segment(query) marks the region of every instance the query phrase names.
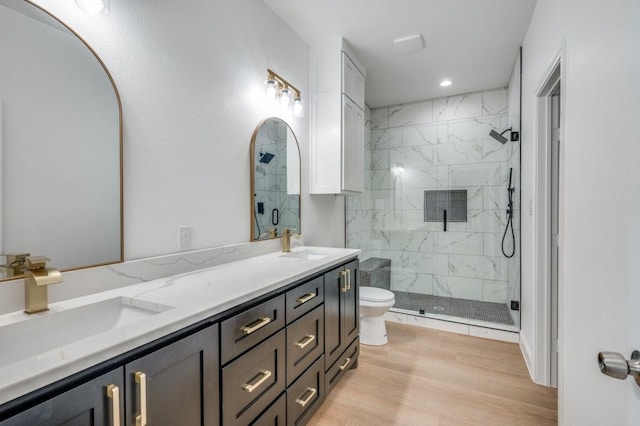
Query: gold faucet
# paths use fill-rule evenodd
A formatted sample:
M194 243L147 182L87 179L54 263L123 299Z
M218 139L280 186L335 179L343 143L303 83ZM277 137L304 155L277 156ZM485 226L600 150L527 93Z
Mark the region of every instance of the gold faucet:
M283 231L281 240L282 246L282 252L290 252L290 246L291 230L287 228L286 227Z
M6 264L0 266L2 268L7 269L7 277L15 276L19 275L23 275L26 265L26 259L31 253L2 253L0 256L6 257Z
M28 256L26 259L25 284L25 313L31 314L48 310L48 285L59 283L63 281L60 271L54 268L46 267L46 263L51 260L44 256Z

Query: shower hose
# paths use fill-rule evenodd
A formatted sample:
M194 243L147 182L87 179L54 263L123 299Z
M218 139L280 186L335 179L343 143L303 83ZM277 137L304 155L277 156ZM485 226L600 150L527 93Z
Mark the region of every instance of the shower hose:
M507 258L512 258L515 253L515 236L513 226L513 193L516 189L512 187L512 173L513 169L510 167L510 172L508 190L508 199L507 218L507 222L503 236L502 241L502 251L503 255ZM510 227L511 229L512 250L509 255L505 249L505 243L506 237Z

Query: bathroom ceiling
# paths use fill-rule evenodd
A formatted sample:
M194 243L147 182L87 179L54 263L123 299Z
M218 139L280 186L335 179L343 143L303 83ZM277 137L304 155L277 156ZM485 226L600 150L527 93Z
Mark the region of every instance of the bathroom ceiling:
M347 40L366 69L366 104L374 108L507 86L519 47L522 43L537 0L275 0L264 0L268 7L311 47L322 45L341 36ZM401 53L394 46L393 40L422 33L424 48L415 52ZM451 86L442 88L439 83L446 78L452 81Z

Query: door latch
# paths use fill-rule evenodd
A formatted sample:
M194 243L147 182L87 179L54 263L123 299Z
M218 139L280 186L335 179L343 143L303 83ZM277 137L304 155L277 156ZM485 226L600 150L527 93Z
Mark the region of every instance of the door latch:
M622 354L614 352L600 352L598 355L598 362L600 370L605 375L619 379L624 380L629 376L633 376L638 386L640 386L640 351L634 350L630 360L626 360Z

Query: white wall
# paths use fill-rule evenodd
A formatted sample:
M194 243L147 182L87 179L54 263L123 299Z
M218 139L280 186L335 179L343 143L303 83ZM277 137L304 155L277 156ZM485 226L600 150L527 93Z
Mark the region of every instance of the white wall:
M133 259L178 251L178 225L192 225L194 249L250 241L249 157L250 138L256 125L272 113L265 107L261 96L267 68L273 69L299 88L309 106L309 48L283 24L262 2L251 0L134 2L123 0L111 0L109 17L92 17L79 10L73 1L37 0L38 4L49 10L76 30L97 52L111 72L122 96L124 120L124 178L125 258ZM340 246L344 243L344 211L342 198L302 196L302 227L306 243ZM301 119L287 118L299 139L303 164L302 193L308 195L308 148L308 116Z
M638 188L632 185L640 172L633 157L638 139L631 134L630 90L632 86L630 65L630 1L539 0L523 46L523 105L522 116L523 178L522 187L525 210L529 199L534 199L535 191L536 94L554 58L566 42L566 55L563 59L563 94L565 100L564 157L561 165L564 179L564 232L560 240L564 269L561 279L560 334L561 372L559 379L560 423L570 425L630 425L631 414L640 408L640 394L631 381L621 382L606 377L599 372L596 360L597 352L604 350L615 350L629 355L628 328L633 314L638 325L637 300L633 312L627 300L630 287L630 259L637 261L639 253L630 253L631 243L638 233L630 234L630 219L637 220L638 202L632 205L631 200L638 197ZM535 217L524 212L522 224L523 228L522 336L532 345L535 337L534 296L536 281L534 266Z

